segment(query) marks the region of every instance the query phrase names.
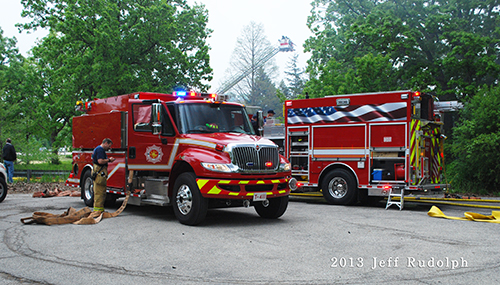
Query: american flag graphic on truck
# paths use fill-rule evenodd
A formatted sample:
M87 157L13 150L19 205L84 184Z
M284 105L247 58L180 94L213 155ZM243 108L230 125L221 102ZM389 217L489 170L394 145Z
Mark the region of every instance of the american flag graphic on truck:
M406 102L398 102L396 103L375 104L363 105L339 106L312 107L289 109L287 113L288 118L287 119L288 124L317 123L326 123L365 122L398 121L404 121L407 117Z

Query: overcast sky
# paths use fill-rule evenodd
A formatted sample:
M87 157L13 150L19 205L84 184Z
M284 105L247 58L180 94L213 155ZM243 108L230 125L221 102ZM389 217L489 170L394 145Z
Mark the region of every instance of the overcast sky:
M237 38L241 36L243 28L249 25L252 21L263 24L265 33L269 41L274 45L278 46L278 40L283 36L288 36L296 45L296 51L299 55L298 65L304 68L309 55L303 53L303 42L312 35L306 24L307 18L310 14L312 0L187 0L191 5L196 2L204 4L209 12L209 20L208 27L214 31L208 41L211 48L210 55L210 63L214 71L214 80L210 83L212 87L211 91L215 90L220 86L229 65L230 58L236 44ZM28 52L38 39L45 35L47 31L38 31L32 34L19 33L14 24L28 21L20 16L22 8L19 0L0 0L0 26L3 30L5 37L16 37L18 41L17 45L21 53L26 56ZM276 78L283 78L283 73L293 53L289 52L280 52L275 57L280 73Z

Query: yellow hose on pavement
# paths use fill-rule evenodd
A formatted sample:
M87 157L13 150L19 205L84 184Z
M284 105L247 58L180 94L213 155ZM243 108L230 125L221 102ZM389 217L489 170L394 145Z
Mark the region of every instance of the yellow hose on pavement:
M464 215L466 217L460 217L446 216L438 207L434 206L432 206L428 213L429 216L434 217L450 219L457 220L466 220L482 222L496 223L500 223L500 211L492 211L492 215L488 216L476 213L469 212L465 212Z
M459 206L470 207L479 208L496 209L500 209L500 206L479 205L475 204L457 203L452 202L440 201L438 200L442 200L444 199L434 200L415 199L411 199L414 197L406 197L404 198L405 202L429 203L436 204L448 205ZM467 200L470 202L486 202L488 201L478 200ZM393 199L396 200L398 199ZM460 199L463 200L465 199Z

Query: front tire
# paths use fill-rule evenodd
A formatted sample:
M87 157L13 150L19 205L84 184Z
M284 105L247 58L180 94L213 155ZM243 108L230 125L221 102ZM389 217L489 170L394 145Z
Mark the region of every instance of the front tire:
M6 181L2 178L0 178L0 202L1 202L6 198L7 192L7 186Z
M208 209L208 200L203 197L196 182L196 177L194 173L188 172L180 175L176 180L174 187L173 201L174 203L173 210L174 208L174 213L179 222L186 225L196 225L200 223L205 219Z
M268 199L269 203L266 208L263 203L258 203L254 205L254 207L259 216L263 218L270 219L275 219L281 217L285 212L286 211L289 199L289 196L284 196L282 197L272 198Z
M328 203L338 205L354 205L357 201L357 188L355 179L352 174L342 169L336 169L329 172L325 177L322 182L322 190L324 198L326 199Z
M82 177L81 188L81 197L83 198L85 205L89 207L93 207L94 200L93 181L91 178L91 170L86 170Z

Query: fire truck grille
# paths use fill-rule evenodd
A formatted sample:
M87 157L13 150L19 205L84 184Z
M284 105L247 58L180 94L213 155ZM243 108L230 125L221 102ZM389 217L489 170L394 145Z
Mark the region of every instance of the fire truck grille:
M260 147L257 151L257 148L252 146L246 147L237 147L233 148L232 153L232 160L234 164L238 166L241 170L246 171L269 171L277 169L279 165L279 157L278 148L274 147Z

